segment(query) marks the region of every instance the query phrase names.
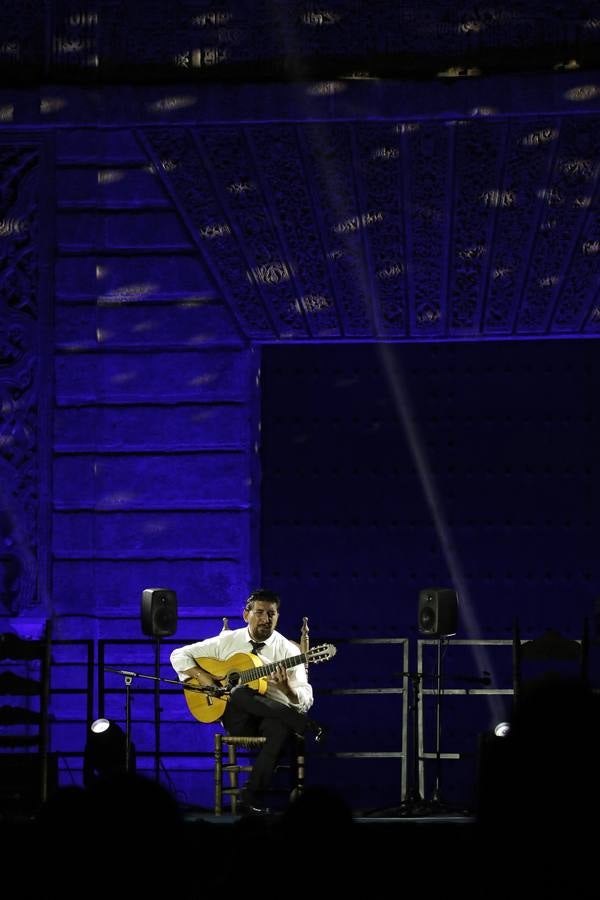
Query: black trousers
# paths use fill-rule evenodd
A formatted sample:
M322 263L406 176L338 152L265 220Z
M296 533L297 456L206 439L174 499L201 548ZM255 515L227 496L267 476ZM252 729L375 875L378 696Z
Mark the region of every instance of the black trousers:
M295 709L256 692L247 687L239 687L232 692L224 714L221 720L227 731L233 736L262 736L266 738L256 758L246 786L246 792L251 800L269 788L276 765L295 734L304 735L307 725L307 717Z

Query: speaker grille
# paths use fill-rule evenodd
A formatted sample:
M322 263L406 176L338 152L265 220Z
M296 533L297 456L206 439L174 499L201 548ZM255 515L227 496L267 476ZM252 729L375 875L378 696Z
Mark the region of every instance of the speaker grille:
M435 628L436 616L433 606L431 605L426 605L421 608L419 618L419 625L422 631L428 632L433 630ZM426 598L431 604L432 600L431 595Z
M436 635L448 635L455 634L457 629L458 609L458 599L455 591L447 588L424 588L419 593L418 629L422 633Z
M164 588L148 588L143 591L142 596L141 625L143 633L157 637L169 636L175 633L177 626L177 599L175 591Z

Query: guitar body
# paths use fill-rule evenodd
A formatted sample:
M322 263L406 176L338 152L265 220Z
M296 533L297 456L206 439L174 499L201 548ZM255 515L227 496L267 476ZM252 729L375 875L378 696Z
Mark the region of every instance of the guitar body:
M215 722L223 716L231 691L238 685L247 686L261 694L265 694L268 687L268 676L282 665L287 669L303 664L313 664L331 659L336 653L336 648L331 644L322 644L296 656L264 664L259 657L251 653L243 652L236 653L224 660L202 657L195 660L196 664L212 676L216 687L222 688L225 693L219 695L184 689L184 694L189 710L198 721L205 723ZM197 684L192 678L189 685Z
M211 675L216 682L224 686L233 681L233 685L237 684L236 673L262 667L262 661L252 653L238 652L224 660L219 660L212 658L199 658L195 660L196 664ZM189 710L198 721L205 723L211 723L220 719L226 710L227 698L221 697L214 697L204 693L184 690L184 694ZM245 685L263 694L267 691L267 677L259 677L255 680L246 681Z

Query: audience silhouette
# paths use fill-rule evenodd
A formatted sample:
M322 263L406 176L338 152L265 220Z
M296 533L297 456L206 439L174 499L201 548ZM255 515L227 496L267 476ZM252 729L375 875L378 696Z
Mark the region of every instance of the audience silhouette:
M585 679L549 674L523 685L513 711L510 734L505 737L488 740L482 749L479 777L477 818L484 855L497 855L500 848L506 856L505 863L537 885L553 890L564 884L572 891L580 877L578 889L583 892L588 855L595 852L595 830L589 828L589 816L595 814L600 800L600 699Z

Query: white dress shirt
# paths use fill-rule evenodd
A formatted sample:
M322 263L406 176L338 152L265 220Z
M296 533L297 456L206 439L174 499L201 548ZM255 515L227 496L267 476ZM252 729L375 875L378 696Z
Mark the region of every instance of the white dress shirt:
M218 635L173 650L169 659L181 682L188 679L182 673L196 665L196 658L206 657L223 660L238 652L253 652L250 640L249 628L244 628L223 631ZM313 690L308 681L304 662L288 669L288 682L290 687L297 695L298 701L294 703L280 687L269 680L266 695L280 702L297 709L301 712L307 712L313 704ZM298 646L276 631L272 632L257 656L266 663L276 662L298 656L301 652Z

